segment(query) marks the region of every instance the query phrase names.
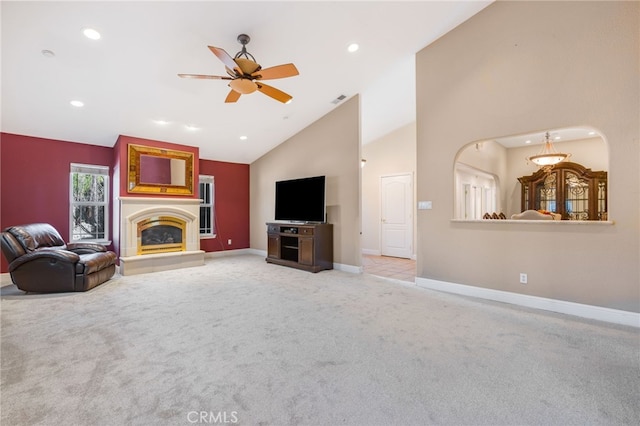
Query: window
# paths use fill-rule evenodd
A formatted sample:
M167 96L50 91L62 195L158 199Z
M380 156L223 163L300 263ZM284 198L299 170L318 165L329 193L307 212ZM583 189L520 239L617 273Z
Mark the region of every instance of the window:
M201 201L200 208L200 237L211 237L215 236L214 205L214 176L205 176L201 175L199 178L199 196Z
M85 165L72 163L70 177L70 241L107 241L109 233L108 225L109 213L109 168L105 166Z

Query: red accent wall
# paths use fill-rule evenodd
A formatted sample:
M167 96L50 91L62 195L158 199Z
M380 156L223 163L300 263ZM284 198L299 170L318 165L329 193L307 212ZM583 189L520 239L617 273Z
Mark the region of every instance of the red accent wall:
M249 208L250 203L249 186L250 166L246 164L232 163L207 160L200 160L200 174L214 176L214 199L215 205L214 210L216 230L216 238L201 239L201 249L207 252L212 252L233 249L250 248L250 238L249 231L250 227ZM232 245L228 244L228 239L232 239Z
M69 183L70 163L77 163L97 165L112 166L112 148L4 133L0 133L0 228L29 223L42 222L50 223L58 230L65 241L69 240ZM2 256L1 272L9 272L6 260Z
M119 214L118 193L127 196L147 196L143 194L130 194L126 193L127 177L127 145L131 143L148 146L185 151L194 153L194 158L198 159L199 149L193 147L125 136L119 136L113 148L5 133L0 133L0 229L24 223L47 222L56 227L65 240L69 240L69 183L70 163L77 163L109 166L112 170L111 181L111 191L112 207L110 224L112 245L110 249L117 251L119 244L119 226L113 219ZM193 165L196 185L198 174L211 175L215 177L215 209L217 238L201 240L201 249L208 252L249 247L249 165L208 160L199 160ZM6 261L3 256L0 265L0 273L9 272ZM197 187L195 194L186 198L198 198ZM147 195L161 198L161 193ZM232 245L227 244L228 239L232 239ZM164 195L169 200L175 197Z

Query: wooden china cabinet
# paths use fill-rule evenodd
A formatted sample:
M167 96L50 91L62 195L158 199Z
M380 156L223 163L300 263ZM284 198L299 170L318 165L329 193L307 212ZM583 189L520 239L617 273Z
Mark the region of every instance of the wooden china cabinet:
M550 168L543 168L531 175L518 178L521 185L521 211L530 209L535 210L545 210L561 214L563 220L607 220L607 171L593 171L577 163L567 162L562 162Z

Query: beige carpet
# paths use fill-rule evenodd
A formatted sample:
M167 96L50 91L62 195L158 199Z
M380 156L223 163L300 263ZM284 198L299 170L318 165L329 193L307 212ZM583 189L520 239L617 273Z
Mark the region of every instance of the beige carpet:
M376 277L331 271L314 274L265 263L262 257L248 255L208 260L204 267L117 278L87 293L48 295L25 295L13 286L2 287L1 380L1 424L8 425L175 425L208 424L297 425L613 425L640 425L640 332L635 329L430 291Z

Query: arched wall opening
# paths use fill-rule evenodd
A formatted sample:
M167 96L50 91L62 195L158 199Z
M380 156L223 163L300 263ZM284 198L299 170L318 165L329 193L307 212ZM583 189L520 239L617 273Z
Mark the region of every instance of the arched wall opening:
M564 212L562 219L569 220L585 220L585 215L565 213L576 206L578 201L564 201L570 190L575 191L582 189L563 184L558 187L546 188L542 182L539 186L538 193L550 197L557 197L563 204L556 204L553 198L551 202L535 203L522 199L532 195L524 195L522 179L537 174L546 175L569 163L575 163L601 176L599 192L597 188L593 190L581 184L585 188L579 196L587 210L589 196L592 199L599 198L600 212L591 215L592 220L611 220L608 196L609 149L605 138L600 131L590 126L575 126L499 137L471 142L459 150L454 161L454 195L453 218L460 220L475 220L487 218L486 214L495 219L494 212L502 219L509 219L525 210L534 209L530 206L545 206ZM555 151L568 154L568 158L563 163L540 171L541 167L530 161L530 157L540 153L548 131ZM586 175L582 176L578 172L577 177L586 181ZM571 179L575 180L576 173L572 173ZM471 189L472 194L464 194ZM482 209L477 211L480 202ZM475 184L473 176L477 176Z

